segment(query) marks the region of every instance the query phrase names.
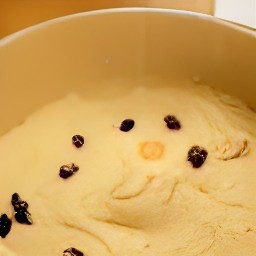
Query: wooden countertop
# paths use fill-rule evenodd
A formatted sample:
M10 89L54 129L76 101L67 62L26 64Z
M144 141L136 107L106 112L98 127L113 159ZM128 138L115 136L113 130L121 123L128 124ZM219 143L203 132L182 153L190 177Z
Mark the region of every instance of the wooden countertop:
M27 27L50 19L62 16L85 11L91 10L122 7L153 7L168 8L186 10L209 14L213 14L213 8L214 0L0 0L0 38Z

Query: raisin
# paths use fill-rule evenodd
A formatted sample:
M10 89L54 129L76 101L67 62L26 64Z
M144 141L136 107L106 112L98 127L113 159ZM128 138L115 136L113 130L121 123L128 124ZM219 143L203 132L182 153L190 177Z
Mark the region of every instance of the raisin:
M12 200L11 201L13 206L15 206L15 205L20 203L21 200L18 194L19 193L14 193L12 196Z
M82 252L75 248L72 247L67 249L63 252L63 256L84 256L84 254Z
M130 131L134 126L135 124L134 120L130 119L127 119L123 120L119 128L121 131L126 132Z
M11 230L12 222L8 217L6 214L2 214L0 217L0 236L3 238L7 237L6 236L10 231Z
M199 168L204 163L206 159L208 154L206 150L198 146L194 146L189 150L187 160L191 162L194 168Z
M181 127L180 123L175 116L171 115L167 115L164 119L164 121L165 121L168 128L171 129L175 130L179 130Z
M12 201L11 199L12 204L14 207L15 208L19 208L28 209L28 203L26 201L22 201L18 193L14 193L12 196Z
M66 179L73 175L73 174L79 170L79 167L73 163L71 164L61 166L60 170L59 171L59 175L61 178Z
M14 193L12 196L12 198L11 202L14 208L15 214L15 218L17 221L18 222L22 224L26 224L30 225L33 223L31 215L27 210L29 206L27 202L22 200L21 199L18 193Z
M82 147L84 143L84 137L80 135L75 135L72 137L72 141L74 145L78 148Z
M27 224L29 225L33 224L32 217L31 219L31 214L25 209L16 209L15 212L15 218L19 223L23 224Z

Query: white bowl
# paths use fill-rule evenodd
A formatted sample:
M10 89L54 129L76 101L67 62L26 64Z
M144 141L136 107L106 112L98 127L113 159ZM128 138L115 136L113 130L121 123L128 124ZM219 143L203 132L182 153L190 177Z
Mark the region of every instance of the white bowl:
M100 91L108 89L101 85L99 89L95 84L120 77L136 81L139 77L150 75L170 78L179 77L191 78L196 75L201 77L204 82L232 95L240 97L253 107L256 107L256 41L255 32L206 15L182 11L142 8L124 8L95 11L58 18L29 28L14 34L0 41L0 113L1 119L0 134L21 122L24 117L40 106L48 102L59 98L71 90L86 90L89 95L96 95Z

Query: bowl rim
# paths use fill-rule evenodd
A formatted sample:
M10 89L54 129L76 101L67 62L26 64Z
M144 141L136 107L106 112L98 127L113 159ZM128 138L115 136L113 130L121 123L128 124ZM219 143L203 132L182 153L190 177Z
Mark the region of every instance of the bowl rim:
M222 26L230 27L232 29L238 32L242 32L248 34L246 35L251 36L256 39L255 35L255 31L248 28L235 23L230 22L226 20L215 17L211 15L195 12L183 10L171 9L160 8L138 7L125 7L123 8L114 8L94 10L76 13L55 18L41 22L18 31L4 37L0 41L0 47L12 42L19 38L24 36L27 34L39 29L55 23L59 23L64 21L73 19L78 17L91 16L96 16L104 14L117 13L155 13L171 15L184 16L188 16L200 19L203 19L217 23Z

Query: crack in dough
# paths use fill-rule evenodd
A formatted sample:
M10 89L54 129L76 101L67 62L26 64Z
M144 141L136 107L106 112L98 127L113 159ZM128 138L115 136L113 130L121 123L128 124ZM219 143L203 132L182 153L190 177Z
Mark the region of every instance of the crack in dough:
M137 197L142 195L142 193L146 191L151 183L156 178L153 176L147 176L146 175L145 180L142 181L141 186L136 189L138 190L130 191L129 192L129 188L125 187L125 185L127 182L127 180L123 179L122 183L116 187L114 189L111 193L112 198L116 200L129 200ZM127 188L128 190L128 191L126 190ZM129 184L129 181L128 182Z

